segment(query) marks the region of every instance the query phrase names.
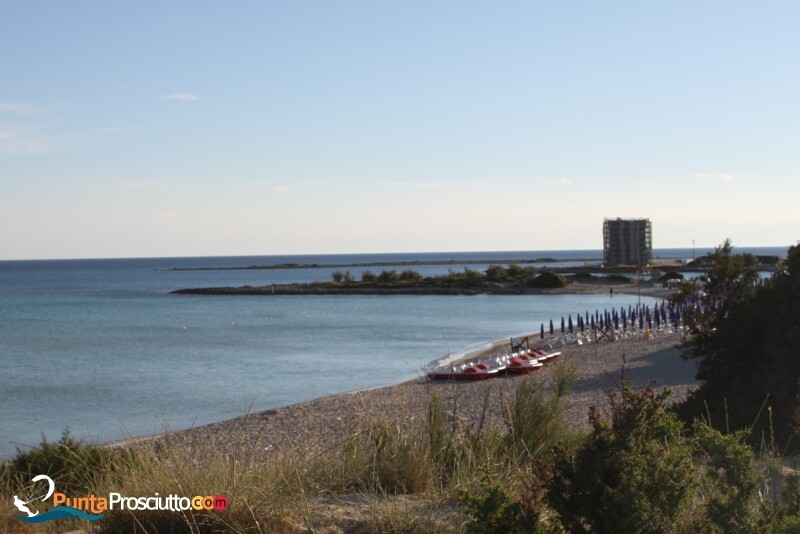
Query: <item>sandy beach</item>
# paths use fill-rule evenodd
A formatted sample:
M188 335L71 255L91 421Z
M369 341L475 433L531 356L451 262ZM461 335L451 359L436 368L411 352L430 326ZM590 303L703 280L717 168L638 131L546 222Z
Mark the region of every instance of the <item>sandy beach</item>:
M158 445L178 445L188 447L200 455L213 451L229 454L245 454L265 457L289 451L316 451L328 449L364 427L371 420L380 420L409 428L420 421L431 393L438 393L446 404L451 421L463 430L503 425L502 408L504 400L510 400L523 377L505 376L474 382L430 381L420 373L419 377L393 386L334 395L285 407L253 413L232 419L141 440ZM572 394L564 400L565 418L574 429L588 429L588 410L593 405L607 413L606 389L617 382L624 358L628 374L637 388L653 384L659 388L667 385L674 391L673 400L683 399L696 384L694 363L682 360L677 347L681 337L674 333L662 333L647 341L641 335L625 339L558 346L553 349L562 351L562 357L534 375L548 389L555 365L564 362L574 364L579 374ZM504 353L508 347L508 342L499 341L482 352ZM126 440L115 445L125 445L138 440Z

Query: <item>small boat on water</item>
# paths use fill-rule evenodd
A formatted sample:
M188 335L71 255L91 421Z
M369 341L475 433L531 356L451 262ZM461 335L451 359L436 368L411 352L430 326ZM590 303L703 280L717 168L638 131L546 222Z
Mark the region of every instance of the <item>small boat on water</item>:
M503 374L515 375L528 374L537 371L543 367L545 363L560 356L561 352L547 353L542 348L531 351L523 351L501 357L462 364L455 367L440 367L428 370L427 375L431 380L480 380Z

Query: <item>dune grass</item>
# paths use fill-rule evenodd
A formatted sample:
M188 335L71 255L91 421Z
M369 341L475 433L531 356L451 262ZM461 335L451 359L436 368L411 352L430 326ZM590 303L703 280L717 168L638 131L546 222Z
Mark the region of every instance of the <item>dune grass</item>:
M364 421L361 428L323 452L293 452L261 457L193 451L166 438L121 449L102 449L67 438L56 444L43 443L39 454L2 464L0 475L0 531L16 533L81 531L105 533L130 532L526 532L605 531L610 524L624 524L632 531L789 532L800 526L800 478L787 468L773 446L756 458L741 434L723 434L701 421L688 429L665 407L669 392L632 391L623 380L617 392L609 391L613 406L609 421L592 412L592 431L579 436L564 425L561 403L575 377L575 368L560 363L548 388L533 376L520 379L513 395L504 401L502 428L459 428L454 406L449 410L434 392L413 428L401 428L384 420ZM109 495L112 491L127 496L226 496L229 506L223 510L108 510L98 522L62 519L32 526L17 520L12 497L25 491L32 476L44 469L73 495ZM35 509L44 512L44 505L35 502Z

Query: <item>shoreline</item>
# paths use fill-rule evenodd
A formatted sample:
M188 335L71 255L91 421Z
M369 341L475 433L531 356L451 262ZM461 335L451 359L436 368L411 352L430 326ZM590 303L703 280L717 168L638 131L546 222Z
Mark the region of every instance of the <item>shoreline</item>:
M145 446L164 447L182 447L203 458L216 454L247 454L265 458L295 451L318 451L325 450L360 431L372 421L382 421L404 429L419 424L431 394L437 393L442 399L455 427L469 431L503 425L503 404L510 399L523 376L505 376L471 382L432 381L421 375L396 384L364 390L357 389L277 408L264 410L191 428L146 436L136 436L104 443L109 448ZM554 349L562 352L561 360L577 365L578 375L572 394L563 400L565 417L570 427L580 431L588 428L587 414L590 406L597 406L601 413L607 413L606 389L617 379L623 363L637 388L653 383L673 388L673 401L682 400L696 385L694 363L682 360L675 346L682 338L676 333L662 333L647 341L640 336L617 340L565 345ZM456 361L471 360L507 350L510 340L505 338L466 353ZM547 366L534 375L548 390L553 369L558 362ZM559 337L546 335L544 343L558 342ZM538 346L540 334L530 334Z

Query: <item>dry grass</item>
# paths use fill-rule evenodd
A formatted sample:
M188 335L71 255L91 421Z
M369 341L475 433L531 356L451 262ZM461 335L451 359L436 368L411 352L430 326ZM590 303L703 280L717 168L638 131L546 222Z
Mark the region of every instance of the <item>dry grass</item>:
M365 421L362 427L344 440L321 453L280 453L269 458L223 454L196 456L192 449L167 442L143 443L125 454L109 450L109 468L86 484L85 493L104 496L114 492L127 496L167 496L224 495L230 502L225 511L137 511L109 510L99 522L57 520L33 527L13 519L14 509L5 506L0 522L8 532L60 532L71 530L106 532L435 532L458 531L465 518L455 502L460 488L476 488L487 472L492 472L512 493L524 492L527 464L524 451L541 451L531 441L549 435L563 435L563 423L558 396L544 396L535 378L528 378L520 393L508 405L507 425L511 432L462 430L450 423L458 418L446 408L437 394L431 393L425 410L411 432L382 420ZM0 501L11 504L11 495L24 485L5 476ZM562 366L565 379L573 372Z

